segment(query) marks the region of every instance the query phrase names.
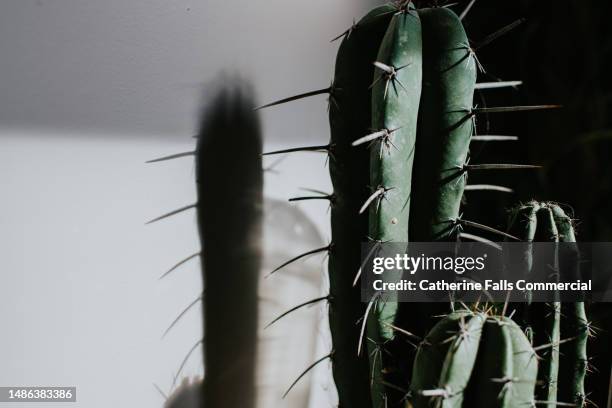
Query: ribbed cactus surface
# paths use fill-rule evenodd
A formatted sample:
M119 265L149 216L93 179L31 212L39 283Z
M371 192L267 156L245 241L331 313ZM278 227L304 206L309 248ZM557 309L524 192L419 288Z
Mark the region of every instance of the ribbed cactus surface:
M409 248L411 242L453 241L466 238L465 229L478 229L497 236L528 241L575 242L572 223L559 206L549 203L530 203L517 209L507 233L463 218L461 210L466 190L512 191L496 185L467 186L468 178L473 171L530 169L538 166L506 163L472 163L470 144L475 141L505 141L509 139L475 135L478 115L552 108L548 105L487 107L474 106L475 91L521 85L520 81L476 83L482 68L475 52L522 22L512 23L478 43L470 42L461 18L447 7L416 8L412 1L403 0L377 7L338 37L340 41L332 84L327 88L284 99L264 106L268 107L318 94L329 93L330 140L328 144L291 148L266 154L314 151L327 153L333 192L302 199L323 199L331 205L331 243L298 256L279 266L273 273L294 261L319 252L328 254L329 294L293 308L289 311L327 299L332 345L328 355L314 362L296 381L320 362L330 359L341 408L377 408L391 406L438 407L515 407L585 401L586 338L589 332L584 305L530 304L511 318L499 309L451 304L447 301L434 304L399 303L395 293L378 293L369 299L362 299L358 281L362 273L362 247L366 242L382 257L386 242L403 243ZM204 209L200 221L207 251L207 228L216 227L214 235L224 230L245 236L237 251L254 261L247 235L257 229L255 224L223 225L223 215L213 207ZM209 189L231 192L217 180L200 183L200 197L210 197ZM238 186L250 195L261 180L244 177ZM530 248L520 255L525 271L533 267L534 258ZM202 154L197 175L206 166L224 167L212 158ZM558 371L566 364L572 379L566 386ZM216 145L208 144L197 151L221 152L223 142ZM247 163L242 163L254 172L261 164ZM401 277L398 271L385 277L393 281ZM564 362L560 348L567 348L568 362ZM235 265L248 273L252 264ZM570 334L573 341L563 341L564 331ZM242 209L255 216L254 207ZM256 147L244 141L247 151ZM557 265L554 256L549 259L553 268ZM416 352L408 343L419 343ZM223 310L219 303L210 310ZM472 239L485 239L470 233Z
M533 343L543 345L538 377L539 385L536 389L536 400L541 401L543 406L554 407L560 404L577 404L580 408L585 404L586 398L584 383L587 371L587 340L591 333L584 302L552 303L532 303L524 306L520 314L524 317L527 332L533 336ZM577 279L581 277L579 254L572 220L558 204L550 202L540 202L532 201L516 208L511 216L509 229L523 240L529 242L561 243L556 246L549 246L539 251L535 246L522 256L526 270L533 268L548 268L552 274L561 274L565 279L570 278ZM563 264L558 261L564 259Z
M520 407L532 405L537 376L537 356L530 343L520 327L508 317L464 310L451 313L436 324L420 345L414 364L414 374L412 386L414 408L441 407L445 408L458 407Z

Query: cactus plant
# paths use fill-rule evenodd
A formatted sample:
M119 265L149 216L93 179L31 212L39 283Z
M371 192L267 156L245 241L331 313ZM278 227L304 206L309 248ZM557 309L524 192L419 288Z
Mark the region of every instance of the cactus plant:
M394 294L377 294L363 303L357 284L362 268L361 246L369 240L378 251L387 242L448 241L485 238L462 232L466 228L483 230L487 233L524 241L575 242L572 223L560 207L552 203L531 203L516 209L508 233L461 218L461 208L465 191L486 190L509 192L506 186L466 185L472 171L530 169L538 166L506 163L470 163L470 142L515 140L511 137L475 134L475 118L481 114L547 109L555 105L478 107L473 104L474 91L520 85L518 81L477 83L478 72L483 70L475 52L522 22L514 22L476 44L470 42L461 21L474 1L459 16L446 7L416 8L412 1L404 0L377 7L342 34L332 84L326 88L279 100L261 107L268 107L315 95L328 93L331 136L329 144L285 149L266 154L277 154L304 151L320 151L328 154L333 193L293 199L320 199L330 201L332 243L297 256L274 269L272 273L309 254L328 253L329 294L300 304L279 317L308 305L327 299L333 350L313 363L293 382L288 391L314 366L330 358L341 408L374 408L403 405L407 398L415 408L429 407L433 400L439 407L517 407L536 404L585 404L586 339L591 332L582 302L566 306L554 301L550 312L545 305L532 303L513 320L495 308L485 310L474 307L448 312L457 305L446 303L413 305L398 303ZM204 259L206 348L203 405L252 406L254 326L232 325L256 310L253 286L259 263L257 242L261 196L260 138L255 118L247 113L247 105L226 104L234 99L225 94L216 102L218 114L205 119L196 151L198 203L172 213L194 207L198 209L198 223L207 254ZM240 280L246 296L229 308L219 287L230 279ZM246 388L240 393L225 393L220 379L229 377ZM228 129L241 146L239 157L226 149ZM407 349L399 335L421 339L416 352ZM559 385L559 365L566 365L571 375L568 384ZM533 266L533 253L519 254L527 270ZM221 179L217 173L230 160L235 163ZM226 358L238 349L245 354L244 359ZM432 318L441 314L445 316L429 331ZM567 349L568 360L561 359L560 346ZM567 310L568 321L562 322L562 308ZM543 351L543 360L538 365L537 352ZM571 336L562 341L562 329ZM213 318L223 310L225 319ZM525 332L516 322L526 324Z
M412 401L414 408L441 407L519 407L528 406L532 403L537 373L537 363L536 354L520 327L508 317L466 310L461 310L452 313L436 324L420 345L414 364L412 390L414 397Z
M420 344L414 364L412 390L414 407L430 407L433 400L440 407L478 406L495 407L515 407L540 405L549 407L564 406L584 407L587 403L584 380L587 372L587 341L593 330L587 319L584 302L562 303L554 300L551 304L530 302L515 306L520 309L515 319L525 324L523 329L507 316L495 314L495 306L484 313L477 310L460 310L447 316L435 326ZM549 268L565 277L580 278L579 257L572 220L557 203L532 201L514 208L511 214L508 231L526 242L565 243L546 247L525 246L520 248L523 253L511 253L528 273L535 268ZM567 262L559 263L562 255Z
M516 138L474 134L476 115L483 114L553 108L553 105L478 108L473 105L474 91L520 85L520 81L476 83L477 74L482 68L474 52L520 24L520 20L510 24L474 46L469 41L461 21L473 3L459 16L446 7L416 9L411 1L401 1L376 8L343 34L336 62L335 77L330 87L273 102L267 107L322 93L329 93L331 137L330 144L288 149L268 153L276 154L300 151L322 151L329 155L330 171L334 192L316 197L331 201L332 244L306 253L329 252L330 301L330 325L334 347L330 355L341 407L374 407L401 402L406 397L389 399L394 390L406 388L409 379L397 380L397 376L413 376L412 390L440 384L441 366L427 378L427 370L433 370L435 357L426 352L422 342L413 368L406 369L398 359L412 354L397 352L396 332L425 334L431 318L450 308L447 304L429 304L416 307L397 303L392 294L384 298L374 296L366 306L358 301L358 293L349 284L360 271L359 244L368 241L378 244L385 242L445 241L478 236L463 234L463 228L475 228L514 239L514 235L461 218L460 208L465 191L481 189L508 192L509 188L488 185L466 186L468 174L473 171L536 168L530 164L470 164L469 148L471 141L508 140ZM447 319L457 325L459 321L486 333L481 347L476 340L468 352L452 352L460 361L447 361L459 366L446 368L446 375L467 391L483 385L487 378L498 374L502 381L486 396L493 406L514 406L505 395L498 399L498 393L509 388L520 389L520 403L533 401L536 367L531 363L524 369L530 381L510 384L515 377L512 364L527 364L516 360L513 347L526 351L529 342L515 322L502 315L485 316L480 311L452 313ZM548 324L558 342L559 312L556 308ZM361 351L366 342L370 357L369 368L364 361ZM448 398L449 406L462 406L462 397ZM556 356L553 348L550 370L556 370ZM459 340L455 346L445 343L448 350L464 346ZM465 400L475 404L474 396L467 392ZM424 399L414 395L415 407ZM455 372L460 365L466 372ZM354 330L358 322L362 331ZM438 323L444 328L450 323Z
M543 354L540 366L539 378L541 386L537 388L537 399L550 407L556 406L558 401L582 407L586 402L584 383L587 370L587 339L593 332L587 319L584 302L573 302L567 303L553 302L549 304L535 303L528 304L523 312L524 319L528 332L533 333L533 342L542 344L546 343L551 345ZM545 242L563 242L556 250L539 256L539 263L552 266L553 270L568 277L579 278L580 276L576 239L572 220L558 204L551 202L540 202L532 201L513 210L510 221L510 229L526 241ZM528 260L524 266L528 269L536 267L533 253L527 253L524 259ZM558 259L561 255L574 261L564 263L561 271ZM563 255L556 251L564 251Z

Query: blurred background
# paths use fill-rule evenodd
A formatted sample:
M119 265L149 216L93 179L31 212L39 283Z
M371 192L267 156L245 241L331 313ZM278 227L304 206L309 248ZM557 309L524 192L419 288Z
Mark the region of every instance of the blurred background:
M290 3L279 0L128 0L5 0L0 3L0 227L0 315L4 334L0 343L0 385L77 385L79 407L161 406L163 399L153 384L167 394L183 358L201 334L197 309L188 313L162 341L162 334L178 313L202 291L197 262L186 265L161 282L157 278L177 261L198 250L193 213L186 213L145 228L146 220L194 201L193 166L190 159L145 166L147 159L193 149L197 110L210 90L223 81L222 70L252 80L260 103L329 85L338 43L329 42L377 2L370 0L317 0ZM583 241L612 241L612 165L611 79L612 27L607 20L612 8L606 1L550 0L493 1L478 0L464 23L474 42L522 16L528 20L519 28L478 52L486 71L481 80L522 79L525 84L517 90L488 91L476 99L480 106L551 103L564 104L563 111L512 114L479 118L478 132L521 136L519 142L484 145L473 151L472 160L543 164L541 173L479 175L470 182L492 182L516 188L513 196L479 193L467 197L466 217L500 228L506 221L502 211L490 211L530 199L555 200L572 207ZM288 197L300 194L300 188L330 189L324 155L300 153L281 160L265 160L268 204L287 221L266 230L266 267L329 240L326 203L283 204ZM287 318L272 336L285 347L283 357L263 378L271 398L282 392L310 361L329 352L323 307L314 307ZM266 150L327 142L329 135L324 95L262 111ZM296 279L269 280L272 293L282 286L288 295L263 314L268 317L326 290L322 257L300 264ZM322 364L312 376L306 377L297 393L313 407L334 406L328 365ZM592 313L598 327L610 328L609 308L595 307ZM272 251L275 237L290 237L295 243L285 254ZM599 373L610 373L610 353L592 357ZM184 376L202 373L196 356L185 365ZM600 397L607 385L593 386L595 397ZM609 334L604 330L599 341L609 341ZM455 9L460 11L468 1L459 1Z

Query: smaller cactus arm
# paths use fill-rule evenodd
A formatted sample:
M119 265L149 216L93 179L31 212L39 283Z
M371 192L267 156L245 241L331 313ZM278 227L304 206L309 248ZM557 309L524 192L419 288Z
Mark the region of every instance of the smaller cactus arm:
M530 243L534 240L537 227L537 212L540 206L537 201L532 201L514 208L511 212L508 221L508 233L518 238L524 242ZM531 244L516 246L508 246L505 255L514 263L520 260L520 270L523 275L527 276L531 273L533 265L533 252ZM516 307L517 312L515 318L520 324L525 326L528 332L532 332L530 320L530 309L526 304L521 304ZM531 292L525 293L527 303L531 303Z
M462 311L451 313L435 326L420 345L415 362L413 383L411 387L412 395L412 404L414 408L439 407L443 408L482 407L517 408L535 405L534 392L537 380L538 358L527 337L518 325L508 317L481 313Z
M533 305L533 309L537 309L538 320L534 320L534 332L536 340L542 344L550 343L551 347L544 351L540 368L539 382L543 386L536 392L537 400L546 402L545 406L552 408L556 407L559 372L559 361L561 306L561 302L553 302L549 304L538 303ZM537 220L537 229L534 240L540 242L558 242L559 234L553 213L549 205L545 203L538 210L536 214ZM538 267L544 268L549 265L553 267L552 274L558 269L556 251L546 249L546 253L539 262Z
M519 238L523 241L532 242L534 239L537 226L537 219L536 214L541 204L533 201L512 210L509 221L509 228L508 233Z
M457 347L463 344L455 338L461 327L472 319L473 315L470 311L458 311L450 314L438 322L427 335L423 341L419 344L414 362L413 373L411 385L412 404L414 408L430 408L433 401L443 401L451 396L441 385L446 381L441 379L443 371L448 375L456 370L447 360L450 353L456 355Z
M561 356L560 371L565 374L559 379L559 400L565 402L572 403L579 407L583 406L586 400L585 383L588 362L587 345L590 332L590 327L587 317L584 302L573 302L562 304L562 329L565 337L575 339L562 345L560 351ZM578 246L570 244L576 242L575 233L571 219L560 206L552 204L551 208L559 231L560 240L564 243L562 249L566 253L563 255L576 258L568 266L568 270L562 269L561 273L568 275L576 279L580 278Z
M561 242L572 243L576 243L576 237L573 225L571 219L559 205L550 203L550 207L557 226L560 239Z
M538 362L536 354L532 347L530 342L520 327L510 319L506 317L501 317L502 321L506 324L511 337L513 353L513 371L509 387L512 398L508 407L515 408L519 408L527 406L532 406L534 399L534 393L537 380Z
M464 406L474 407L475 406L508 408L513 397L511 390L513 375L513 346L510 328L500 318L493 317L488 320L484 327L476 364L466 391Z
M478 313L467 319L460 319L458 328L452 335L454 338L446 356L440 377L439 389L445 390L448 394L443 397L442 408L458 408L462 407L465 396L465 391L473 372L481 343L481 338L486 319L486 315Z
M587 317L584 302L563 303L553 302L550 304L534 303L520 310L518 319L523 318L535 336L532 341L539 345L537 349L542 350L540 367L537 373L539 386L535 390L535 398L530 402L537 401L551 408L560 404L571 404L582 407L587 399L584 384L588 366L587 345L588 337L592 332ZM523 241L552 242L562 243L554 249L540 248L529 248L525 250L525 266L529 271L533 267L543 268L552 267L551 273L558 273L565 279L580 279L580 256L576 242L575 233L571 219L558 204L548 202L540 203L533 201L517 208L511 214L509 232L520 237ZM526 376L518 385L519 389L531 383L529 373L534 372L529 367L532 357L522 364L527 364ZM525 356L532 354L531 346L523 345ZM518 395L531 393L531 389L526 389ZM560 264L559 259L565 260Z
M559 397L560 401L572 403L579 407L584 406L586 399L585 380L587 372L588 364L587 344L590 331L590 327L586 314L584 302L574 302L562 304L562 313L565 320L562 329L564 329L564 336L568 336L574 340L562 345L560 350L561 356L560 371L565 374L560 378Z
M446 341L449 336L449 332L456 330L460 316L469 317L470 313L453 313L438 322L419 345L414 362L413 373L411 384L412 403L415 408L423 408L430 407L430 397L423 395L423 392L429 390L437 388L440 374L449 345Z

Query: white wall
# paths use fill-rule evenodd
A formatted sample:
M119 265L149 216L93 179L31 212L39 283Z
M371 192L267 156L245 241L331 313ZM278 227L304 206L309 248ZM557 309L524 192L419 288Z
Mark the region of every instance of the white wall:
M0 385L77 385L79 407L161 406L162 400L153 387L153 382L168 392L181 360L202 333L198 307L188 313L162 341L161 334L180 311L202 291L197 262L191 262L159 282L158 277L173 263L198 250L194 214L188 212L145 227L144 221L194 200L192 160L186 159L155 165L143 164L146 159L189 148L193 141L189 139L182 143L138 139L121 141L92 136L82 139L72 136L4 131L0 156L3 192L0 202L0 319L3 323L3 335L0 344ZM315 357L330 351L324 328L317 325L325 316L324 304L287 317L261 336L274 340L274 348L265 348L262 358L271 364L261 379L268 399L280 394ZM264 305L262 324L296 304L320 295L324 265L321 255L262 282ZM327 189L324 157L308 154L290 157L266 176L266 196L284 198L299 194L299 185ZM296 254L328 242L326 204L306 203L299 205L319 227L321 233L279 244L279 238L268 237L266 268L270 269ZM323 365L315 389L316 401L327 400L328 367ZM184 369L185 376L201 373L200 353L196 353ZM306 378L298 395L308 394L310 377ZM296 407L295 401L272 406ZM273 143L268 149L281 147Z

